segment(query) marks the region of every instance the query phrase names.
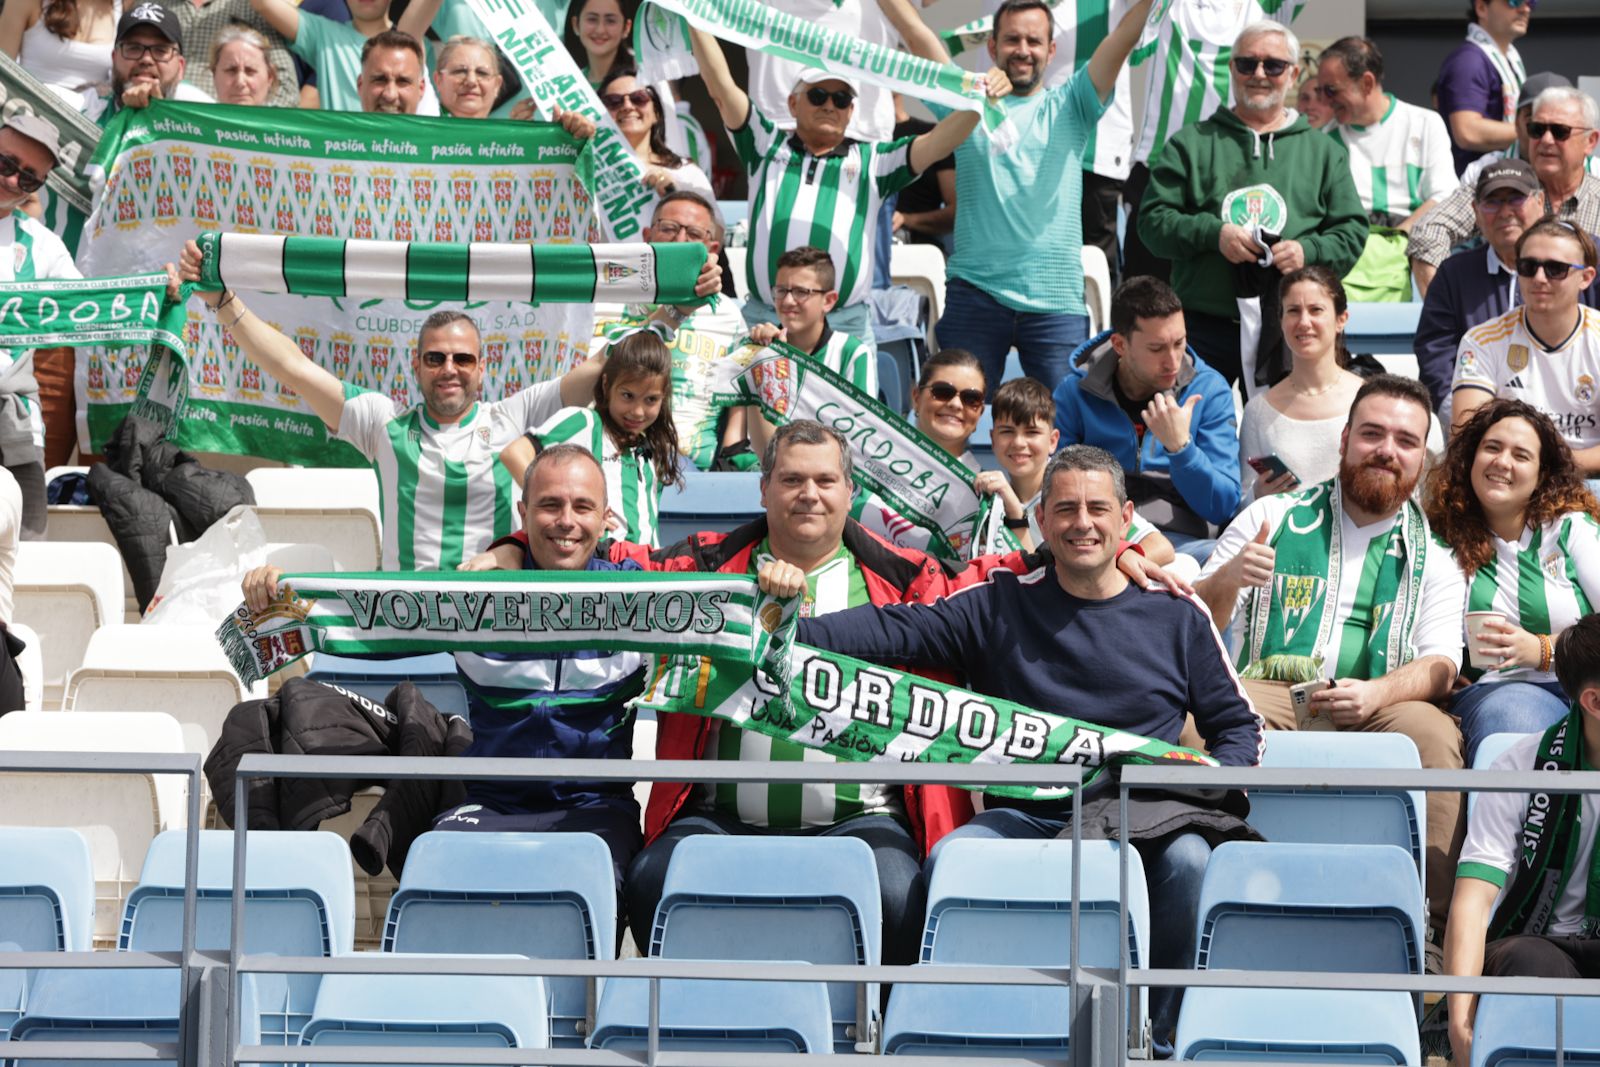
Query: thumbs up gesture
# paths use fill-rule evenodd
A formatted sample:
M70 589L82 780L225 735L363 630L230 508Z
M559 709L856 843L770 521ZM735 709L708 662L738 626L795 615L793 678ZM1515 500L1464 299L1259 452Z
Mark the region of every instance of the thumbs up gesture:
M1156 392L1142 413L1146 428L1157 437L1168 453L1180 452L1187 448L1191 440L1190 426L1193 412L1201 398L1199 393L1193 394L1181 405L1165 392Z
M1275 566L1275 551L1269 543L1271 531L1268 522L1263 522L1254 538L1246 544L1226 566L1233 569L1235 579L1241 587L1265 587L1271 582Z

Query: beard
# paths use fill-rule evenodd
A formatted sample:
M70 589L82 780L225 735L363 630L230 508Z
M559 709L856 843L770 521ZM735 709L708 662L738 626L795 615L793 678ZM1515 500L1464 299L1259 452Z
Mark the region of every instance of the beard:
M1398 511L1415 488L1420 476L1420 471L1408 476L1399 466L1369 461L1358 466L1341 459L1339 477L1342 490L1348 500L1363 511L1374 514L1389 515Z
M1264 97L1252 97L1248 95L1240 95L1237 100L1237 106L1244 110L1266 114L1274 113L1283 108L1287 94L1283 91L1273 90Z
M1020 76L1013 73L1014 67L1013 62L1008 62L1005 66L1005 72L1011 83L1013 92L1019 95L1027 95L1038 85L1044 74L1044 68L1038 64L1033 64L1028 68L1030 73Z

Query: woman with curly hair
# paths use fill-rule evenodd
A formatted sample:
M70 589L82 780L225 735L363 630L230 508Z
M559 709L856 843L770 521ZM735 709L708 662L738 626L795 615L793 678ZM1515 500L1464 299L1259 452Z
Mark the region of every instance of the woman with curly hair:
M1549 418L1523 401L1501 398L1485 403L1455 432L1443 463L1430 475L1425 510L1434 533L1450 544L1469 581L1467 612L1497 612L1500 618L1487 618L1474 642L1479 661L1497 664L1484 671L1464 667L1463 675L1473 683L1457 691L1449 710L1460 719L1469 765L1482 738L1497 732L1530 733L1542 731L1567 714L1569 700L1554 676L1553 637L1600 604L1600 505L1587 488L1568 444Z

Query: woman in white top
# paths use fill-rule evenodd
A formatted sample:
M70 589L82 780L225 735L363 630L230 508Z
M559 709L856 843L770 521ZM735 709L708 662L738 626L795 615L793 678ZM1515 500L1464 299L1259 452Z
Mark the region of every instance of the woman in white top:
M709 200L715 199L709 178L702 169L681 157L667 145L661 100L655 87L640 82L631 67L612 70L598 89L600 100L644 167L644 183L654 189L659 197L674 191L687 189L701 194Z
M439 54L433 77L442 113L451 117L481 119L489 117L496 104L503 82L497 56L487 43L474 37L458 35L447 40ZM531 99L528 110L528 117L532 117Z
M277 86L277 73L269 60L269 43L258 31L234 22L223 28L218 34L211 50L210 64L214 80L217 103L264 107Z
M1538 733L1566 715L1570 704L1554 675L1554 637L1600 604L1600 505L1588 490L1566 440L1547 416L1522 401L1499 397L1480 407L1455 431L1443 462L1429 477L1425 511L1434 534L1449 543L1469 581L1467 612L1495 612L1499 617L1483 619L1477 639L1464 635L1469 651L1489 669L1465 667L1462 680L1473 682L1456 692L1448 710L1460 719L1469 766L1482 739L1494 733Z
M0 48L42 83L77 94L97 90L111 83L113 46L116 24L121 14L120 0L6 0L0 11Z
M1246 404L1240 428L1242 484L1253 487L1254 498L1323 482L1338 473L1340 435L1362 378L1346 369L1349 357L1344 347L1344 332L1348 319L1346 294L1337 276L1325 266L1307 266L1285 276L1280 287L1282 333L1294 359L1288 376Z

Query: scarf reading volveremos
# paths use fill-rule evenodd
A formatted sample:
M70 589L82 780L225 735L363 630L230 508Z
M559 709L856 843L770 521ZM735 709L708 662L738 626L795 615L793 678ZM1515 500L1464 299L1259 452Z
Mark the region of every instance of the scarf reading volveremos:
M46 225L62 238L69 251L76 249L83 223L91 210L92 194L87 168L100 138L100 128L34 77L13 59L0 52L0 102L6 116L21 113L34 114L47 122L56 130L60 147L57 160L46 181L47 195L43 195Z
M1061 716L791 643L799 597L784 603L761 594L753 578L742 576L595 572L502 572L485 574L336 574L283 576L275 602L259 614L240 606L218 629L218 639L242 680L256 681L312 651L346 654L440 651L643 651L693 663L701 656L716 665L715 675L732 689L709 701L690 670L680 688L655 683L639 703L655 710L712 716L749 730L814 748L841 760L946 763L1074 763L1083 766L1086 780L1111 764L1175 760L1212 765L1214 761L1192 750ZM1066 788L989 787L995 795L1044 799L1068 795Z
M1294 494L1294 504L1270 535L1276 564L1270 585L1251 590L1246 617L1246 632L1239 663L1241 670L1269 655L1311 656L1328 646L1336 620L1342 566L1342 503L1338 478ZM1338 658L1329 677L1376 678L1410 661L1413 655L1411 636L1418 608L1429 535L1420 511L1409 498L1391 532L1372 541L1364 557L1350 624L1337 642Z
M983 77L950 64L941 64L877 44L817 24L756 0L653 0L651 5L676 15L724 41L790 61L880 85L911 98L979 114L993 146L1006 151L1016 142L1016 132L1002 107L987 98ZM658 51L676 51L675 42L687 37L661 27L660 14L641 14L636 31L654 37L643 53L647 57ZM663 75L644 74L644 80ZM685 69L680 65L660 69Z
M822 364L783 342L774 342L734 381L740 392L734 403L756 403L768 420L778 426L799 419L812 419L839 432L850 442L857 479L903 518L936 535L929 548L936 554L959 560L1019 547L997 520L1000 514L991 498L976 492L974 473L886 406Z

